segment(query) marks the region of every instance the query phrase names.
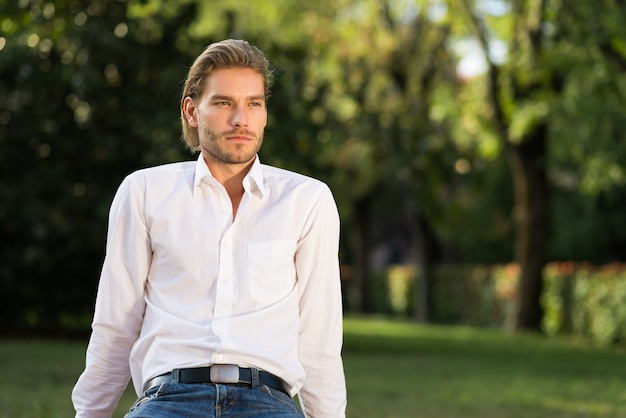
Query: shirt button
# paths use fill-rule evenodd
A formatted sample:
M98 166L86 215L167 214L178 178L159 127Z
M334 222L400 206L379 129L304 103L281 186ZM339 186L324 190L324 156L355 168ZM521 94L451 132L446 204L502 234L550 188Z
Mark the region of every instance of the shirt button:
M216 358L216 360L220 361L223 360L223 356L221 355L217 355Z

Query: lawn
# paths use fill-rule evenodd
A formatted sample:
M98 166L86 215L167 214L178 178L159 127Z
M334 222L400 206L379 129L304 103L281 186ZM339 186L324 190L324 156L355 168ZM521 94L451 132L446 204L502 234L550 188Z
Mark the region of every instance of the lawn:
M457 327L422 326L403 321L371 318L367 319L350 317L345 320L344 357L349 397L348 418L394 418L398 417L441 418L451 417L474 418L513 418L626 417L626 352L596 347L567 339L545 338L533 335L509 335L493 330ZM5 341L0 342L0 418L65 418L74 415L69 398L72 387L83 366L85 342L33 341ZM136 396L128 389L114 417L122 417Z
M443 418L449 417L478 418L507 418L626 417L626 352L592 347L587 344L563 339L550 339L534 335L508 335L498 331L457 327L420 326L405 322L347 319L344 355L349 392L349 417L362 418L394 418L398 417Z

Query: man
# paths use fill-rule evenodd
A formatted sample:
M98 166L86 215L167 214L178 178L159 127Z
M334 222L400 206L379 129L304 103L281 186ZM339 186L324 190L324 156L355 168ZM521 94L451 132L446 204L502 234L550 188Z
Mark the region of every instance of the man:
M325 418L345 416L346 392L341 356L342 316L338 260L339 219L332 195L326 184L298 174L261 164L258 157L267 120L266 104L273 75L262 51L242 40L227 40L209 45L191 67L182 93L181 110L184 139L191 149L200 151L198 160L139 170L124 179L111 205L106 255L100 280L85 369L71 394L78 417L110 417L130 377L139 396L127 417L303 417L293 398L297 393L305 416Z

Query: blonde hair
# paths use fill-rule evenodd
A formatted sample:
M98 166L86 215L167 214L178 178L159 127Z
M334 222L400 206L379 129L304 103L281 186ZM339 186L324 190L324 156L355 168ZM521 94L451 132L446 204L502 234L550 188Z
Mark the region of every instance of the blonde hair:
M184 113L184 100L188 97L195 101L201 97L207 77L216 70L227 68L250 68L263 76L265 89L265 100L269 98L270 90L273 80L272 71L266 58L261 50L244 40L227 39L210 45L197 57L190 69L185 82L181 99L181 116L183 140L190 150L195 151L200 149L198 132L196 128L189 125Z

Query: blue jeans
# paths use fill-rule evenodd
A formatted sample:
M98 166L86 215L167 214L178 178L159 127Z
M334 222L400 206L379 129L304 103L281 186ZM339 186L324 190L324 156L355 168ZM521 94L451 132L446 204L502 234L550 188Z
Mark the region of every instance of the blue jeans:
M131 408L125 418L206 418L210 417L251 418L271 418L275 417L290 418L303 418L304 416L294 401L287 394L264 385L250 388L218 384L201 384L167 383L147 390L143 397L139 398Z

